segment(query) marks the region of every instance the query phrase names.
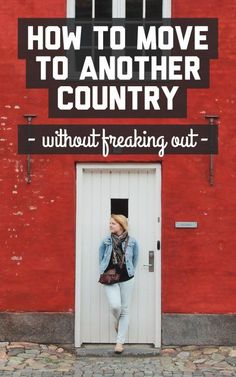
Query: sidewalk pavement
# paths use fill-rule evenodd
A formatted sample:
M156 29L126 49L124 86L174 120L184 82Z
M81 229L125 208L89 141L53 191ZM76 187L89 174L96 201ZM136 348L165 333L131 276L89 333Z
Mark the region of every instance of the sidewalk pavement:
M201 347L195 346L173 347L163 347L157 355L153 356L145 356L145 352L141 352L135 353L134 347L127 345L124 354L120 355L109 353L104 358L104 347L97 346L97 350L102 349L101 356L82 356L62 346L38 344L32 343L11 343L5 342L0 344L0 376L7 377L104 377L141 377L145 376L166 377L227 377L232 376L236 377L236 346L215 346ZM113 349L113 345L109 345L110 348Z

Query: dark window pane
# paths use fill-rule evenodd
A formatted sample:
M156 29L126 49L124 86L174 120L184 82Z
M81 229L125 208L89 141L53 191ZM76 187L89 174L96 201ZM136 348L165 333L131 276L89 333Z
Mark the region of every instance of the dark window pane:
M111 199L111 214L122 214L128 218L128 199Z
M162 0L146 0L146 18L157 19L162 19Z
M126 18L135 18L140 19L142 18L143 10L142 12L143 6L143 0L126 0Z
M78 19L85 18L91 18L92 16L92 0L76 0L76 18L80 18Z
M112 0L95 0L95 18L97 19L111 18L112 16Z

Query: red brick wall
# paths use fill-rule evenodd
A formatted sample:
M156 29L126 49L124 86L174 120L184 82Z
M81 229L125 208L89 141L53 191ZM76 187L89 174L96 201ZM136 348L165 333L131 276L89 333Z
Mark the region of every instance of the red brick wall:
M1 92L0 105L1 112L0 169L1 221L0 225L1 257L0 311L74 311L75 203L75 168L76 156L61 156L37 155L32 158L32 182L29 186L26 182L26 157L17 155L17 124L21 124L25 113L34 113L38 115L36 123L67 123L65 119L48 119L47 90L25 89L25 61L17 59L17 17L65 17L66 2L51 0L46 3L34 1L21 2L12 0L2 4L0 12L1 30L0 39L1 52L0 71ZM235 242L236 177L235 166L236 159L235 152L234 74L235 64L234 42L236 35L234 24L236 5L231 1L207 1L200 0L196 3L176 0L173 3L173 17L218 17L220 27L219 38L220 52L218 61L211 61L211 89L188 90L188 117L183 120L147 120L146 123L190 123L205 122L203 118L206 113L215 113L220 115L219 155L215 157L215 184L213 188L208 184L209 174L209 156L166 156L163 161L162 202L163 239L162 246L162 312L189 313L236 313L235 289L236 260L234 248ZM194 230L182 229L174 229L174 223L179 220L189 220L198 221L198 228ZM137 156L130 158L116 156L105 161L154 161L155 157ZM120 120L106 119L98 122L109 124L120 123ZM104 161L103 157L91 156L82 160ZM143 120L126 120L122 123L143 123ZM70 123L84 123L84 120L74 119ZM98 124L97 120L87 119L87 123Z

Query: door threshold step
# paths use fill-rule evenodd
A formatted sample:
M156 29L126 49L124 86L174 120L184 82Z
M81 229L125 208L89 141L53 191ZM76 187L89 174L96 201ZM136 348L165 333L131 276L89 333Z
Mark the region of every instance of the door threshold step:
M125 344L124 351L120 354L115 353L114 350L115 344L84 344L80 347L76 347L75 350L76 355L82 357L122 357L120 356L129 357L147 357L158 356L160 353L160 348L156 348L152 345L140 344Z

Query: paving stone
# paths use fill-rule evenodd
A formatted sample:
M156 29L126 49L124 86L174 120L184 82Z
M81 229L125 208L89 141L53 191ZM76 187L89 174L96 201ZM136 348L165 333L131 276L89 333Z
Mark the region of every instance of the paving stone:
M221 361L223 362L217 362L214 366L214 368L219 369L229 369L230 367L230 365L225 361Z
M179 353L178 352L177 357L182 359L186 358L190 356L190 352L188 352L184 351Z
M9 358L9 362L14 362L18 363L24 361L25 359L21 357L19 355Z
M0 348L6 348L9 344L9 342L0 342Z
M221 361L225 360L225 356L218 353L215 353L211 355L211 357L212 359L220 362Z
M1 360L0 361L0 370L1 368L1 367L6 366L6 365L8 361L8 359L3 359Z
M7 371L14 371L15 370L14 366L5 366L1 368L2 370Z
M202 359L198 359L193 361L194 364L200 364L204 363L207 359L203 358Z
M13 348L13 347L11 348L7 348L7 354L10 356L17 356L20 352L21 354L23 349L24 351L24 348L22 347L17 347Z
M2 348L0 348L0 360L8 358L7 357L6 349Z
M181 361L175 361L175 365L179 367L181 367L182 365L182 368L185 364L186 363L182 360L183 361L179 360Z
M10 342L7 347L8 349L13 348L24 348L24 345L20 342Z
M232 357L236 357L236 349L232 349L231 351L230 349L229 356Z
M11 347L12 346L17 346L15 347L19 346L25 348L33 349L36 348L40 348L40 344L39 343L23 342L10 342Z
M26 349L25 352L27 354L33 355L37 355L40 354L40 349L35 349L37 348L33 349Z
M24 359L24 360L29 358L29 354L27 354L24 352L25 353L22 352L17 355L16 356L21 358Z
M207 365L212 366L216 364L218 362L215 360L209 360L204 363Z
M48 350L48 346L44 344L39 344L39 347L44 350Z
M222 352L228 351L229 353L231 349L234 349L234 347L228 346L221 346L220 345L219 350L220 352L224 351Z
M205 355L210 355L214 353L218 352L218 348L204 348L202 353Z
M180 348L184 351L189 351L198 350L199 348L199 346L194 345L190 345L188 346L184 346Z
M60 368L62 366L66 368L70 368L70 370L73 366L73 364L69 363L67 362L69 361L63 362L65 361L61 361L58 365Z
M176 349L172 348L165 348L167 349L163 349L160 351L160 355L171 355L169 356L173 355L176 355L177 353Z
M52 351L56 351L58 347L54 345L50 345L49 344L48 349Z
M181 370L187 374L188 373L190 373L196 370L196 368L197 368L195 364L193 364L193 361L189 359L185 359L184 361L184 365L180 367Z
M104 374L110 374L114 373L113 369L109 368L104 368Z
M64 349L60 347L60 348L57 349L56 352L61 353L65 352L64 351Z
M235 367L236 365L236 357L228 357L224 359L226 360L225 361L229 364Z

